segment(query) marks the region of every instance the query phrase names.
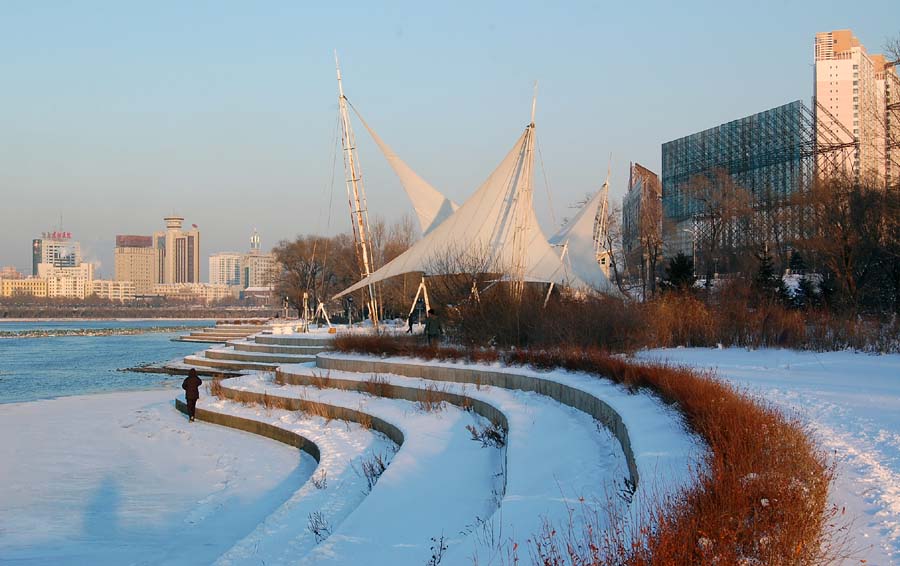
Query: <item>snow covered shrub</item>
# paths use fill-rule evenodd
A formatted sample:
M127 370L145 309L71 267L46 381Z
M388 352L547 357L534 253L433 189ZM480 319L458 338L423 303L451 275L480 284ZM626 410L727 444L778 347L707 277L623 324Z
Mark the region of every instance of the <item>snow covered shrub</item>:
M445 538L443 534L439 537L431 537L432 544L430 548L431 552L431 556L425 566L439 566L443 558L444 552L449 548L445 542Z
M363 458L360 462L360 467L361 473L367 481L367 492L370 492L386 469L387 467L386 458L383 454L372 453L368 458Z
M320 543L326 539L331 535L331 525L324 515L321 511L316 511L308 515L308 529L314 536L317 543Z
M470 433L473 440L481 442L483 447L503 448L506 444L507 432L500 423L492 422L478 429L473 425L467 425L466 428Z
M317 474L312 477L312 482L315 488L321 490L327 489L327 471L323 469L320 473Z

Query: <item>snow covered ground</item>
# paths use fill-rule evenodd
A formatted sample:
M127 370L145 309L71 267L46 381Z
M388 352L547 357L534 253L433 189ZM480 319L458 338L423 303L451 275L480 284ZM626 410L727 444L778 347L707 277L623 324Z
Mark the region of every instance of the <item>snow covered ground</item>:
M677 364L716 369L719 376L774 403L808 422L823 447L833 453L838 465L838 475L832 496L834 502L847 510L846 519L851 537L849 550L855 554L847 563L857 564L860 557L878 565L900 564L900 355L873 355L844 352L817 353L770 349L765 350L680 348L647 351L639 354L642 359L665 360Z
M439 388L488 401L505 414L511 427L505 448L487 447L472 439L467 424L479 428L488 424L482 416L448 405L430 412L409 401L380 398L353 391L275 384L268 373L250 373L224 382L224 386L288 397L300 397L364 411L394 424L404 432L405 442L399 448L384 436L358 425L302 413L216 399L204 392L199 407L266 422L300 434L320 446L320 464L298 450L267 439L198 421L192 425L172 406L175 390L90 395L0 406L0 430L14 430L0 446L0 560L29 564L371 564L378 566L427 563L435 540L443 536L448 548L442 564L470 564L474 554L481 563L503 563L509 542L518 542L522 559L527 560L526 542L547 518L562 527L581 496L589 503L619 493L628 472L619 442L590 416L535 393L481 386L441 383ZM510 371L563 382L601 397L619 412L627 425L641 477L640 489L675 489L689 479L688 469L703 449L683 428L679 415L649 395L633 395L610 382L579 374L491 366L492 371ZM374 454L385 455L388 467L370 493L360 465ZM318 541L308 524L316 512L326 520L330 537ZM381 375L394 384L423 388L436 383L421 379ZM365 380L371 375L331 371L331 377ZM313 371L310 363L284 366L287 372Z
M499 450L486 448L473 440L464 425L484 426L483 420L448 404L436 413L424 413L412 402L374 398L357 392L278 385L259 374L230 380L229 387L287 397L301 397L362 410L399 425L408 439L372 494L346 524L335 530L336 535L310 556L310 563L424 564L430 556L431 537L445 536L448 547L444 564L464 564L475 554L485 563L510 539L520 543L538 531L544 518L563 524L569 516L566 502L601 495L604 485L614 492L628 472L623 454L614 437L585 414L533 393L492 388L445 384L387 374L378 375L394 384L422 388L430 385L490 402L507 416L510 427L505 457ZM316 371L306 364L281 366L286 373L302 374ZM361 379L364 375L330 370L329 377L336 379ZM501 483L508 478L505 496ZM487 540L493 532L494 544ZM501 504L502 513L494 513Z
M209 564L241 537L251 531L309 478L316 461L294 448L250 434L208 424L190 423L173 408L174 389L103 394L0 405L0 430L16 432L4 435L0 447L0 563L33 564Z

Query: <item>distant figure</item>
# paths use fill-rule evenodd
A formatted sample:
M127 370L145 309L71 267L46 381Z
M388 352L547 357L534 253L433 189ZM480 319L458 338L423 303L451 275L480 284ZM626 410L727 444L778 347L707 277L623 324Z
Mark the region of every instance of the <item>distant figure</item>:
M440 318L437 314L434 309L429 309L427 315L424 332L427 340L427 343L431 346L437 346L441 335L443 333L443 329Z
M413 316L412 311L408 316L408 329L406 333L408 334L412 334L413 330Z
M194 368L191 368L189 372L188 377L183 380L182 387L185 391L185 395L187 402L189 421L193 422L195 418L196 405L199 398L199 388L202 382Z

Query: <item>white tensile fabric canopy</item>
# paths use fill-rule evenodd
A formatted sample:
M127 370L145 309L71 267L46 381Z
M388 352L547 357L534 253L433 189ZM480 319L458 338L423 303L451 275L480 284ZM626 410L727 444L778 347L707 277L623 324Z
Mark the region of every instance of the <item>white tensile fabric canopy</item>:
M594 228L598 212L606 192L602 189L597 192L559 232L550 238L549 242L553 245L566 246L566 252L563 260L571 272L592 288L601 292L613 294L619 293L600 267L597 258L597 245L594 239Z
M451 216L459 207L456 203L449 199L423 179L404 162L397 155L374 131L366 122L355 108L352 109L381 150L389 164L400 179L401 184L412 202L421 229L424 235L429 233L439 224Z
M419 272L429 275L469 272L475 261L481 267L479 271L489 273L511 273L527 282L541 282L582 287L588 286L570 271L560 259L559 251L549 244L537 221L532 204L533 126L529 126L497 168L474 194L452 215L437 226L405 252L366 278L338 294L336 298L389 278L407 273Z

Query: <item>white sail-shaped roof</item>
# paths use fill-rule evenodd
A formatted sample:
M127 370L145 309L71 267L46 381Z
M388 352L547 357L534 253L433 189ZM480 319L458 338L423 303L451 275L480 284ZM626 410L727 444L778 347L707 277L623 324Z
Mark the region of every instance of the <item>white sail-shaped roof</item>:
M598 212L603 202L606 193L602 188L580 209L574 217L553 236L548 240L551 244L566 247L564 261L572 273L593 289L607 293L618 294L618 290L613 285L600 267L597 257L597 245L594 240L594 228Z
M391 167L400 179L401 184L409 197L412 203L423 234L427 234L439 224L448 218L459 208L457 204L448 198L423 179L404 162L396 154L375 132L366 122L354 107L354 111L361 122L381 150Z
M459 209L406 251L368 277L338 294L336 298L391 277L413 272L421 272L427 275L481 272L486 273L509 273L531 282L551 282L563 285L586 286L584 282L568 270L560 258L559 251L549 244L537 221L532 204L533 125L529 125L497 168L481 186Z

